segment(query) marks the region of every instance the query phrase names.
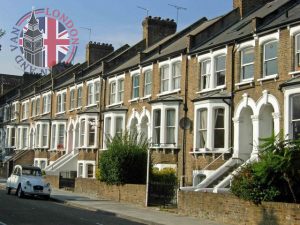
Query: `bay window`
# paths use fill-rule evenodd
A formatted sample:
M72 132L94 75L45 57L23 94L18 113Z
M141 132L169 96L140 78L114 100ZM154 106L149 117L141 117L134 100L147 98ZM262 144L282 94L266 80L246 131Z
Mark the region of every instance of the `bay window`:
M85 115L84 115L79 118L79 122L77 126L76 125L77 132L78 133L74 135L76 136L75 142L75 146L81 148L96 148L97 146L97 138L96 140L97 134L97 116ZM79 141L76 140L77 139L79 139Z
M294 139L298 139L300 134L300 94L296 94L291 97L291 124L292 138Z
M195 103L195 116L194 139L194 151L206 152L213 151L217 151L222 152L228 150L229 142L229 106L220 99L216 100L207 100Z
M178 148L178 126L179 120L178 122L179 110L179 103L169 102L164 103L157 103L153 104L152 109L152 141L153 139L152 146L154 148Z
M104 130L103 145L103 149L106 149L107 147L107 141L111 138L115 137L117 135L122 135L122 134L125 129L125 117L126 113L124 112L106 112L104 115Z

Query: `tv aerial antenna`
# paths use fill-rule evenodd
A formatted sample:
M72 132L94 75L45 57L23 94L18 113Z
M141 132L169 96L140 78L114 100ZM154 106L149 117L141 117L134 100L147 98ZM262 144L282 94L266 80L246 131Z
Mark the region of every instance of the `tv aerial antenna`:
M146 12L147 18L150 10L146 8L139 6L136 7L142 10L146 11Z
M79 27L82 29L90 31L89 32L89 41L91 41L91 37L92 29L88 27Z
M187 8L176 5L171 4L167 4L172 7L173 7L177 10L176 17L176 22L178 26L179 9L180 10L187 10Z

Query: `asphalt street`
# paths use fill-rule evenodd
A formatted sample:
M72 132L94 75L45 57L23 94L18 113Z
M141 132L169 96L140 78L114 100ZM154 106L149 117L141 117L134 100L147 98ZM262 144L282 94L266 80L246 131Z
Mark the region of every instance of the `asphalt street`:
M97 210L98 211L93 211L76 208L59 203L31 197L27 197L20 199L13 194L7 195L5 190L0 190L0 225L143 225L139 223L118 217L113 213L106 212Z

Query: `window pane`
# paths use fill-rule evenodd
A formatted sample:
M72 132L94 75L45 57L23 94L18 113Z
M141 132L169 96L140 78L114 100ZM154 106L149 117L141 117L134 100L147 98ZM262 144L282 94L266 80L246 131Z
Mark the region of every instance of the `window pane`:
M224 148L224 109L220 108L215 110L215 114L214 137L214 148Z
M163 66L163 68L162 66L160 70L161 76L161 91L164 92L169 90L169 67L167 66Z
M216 58L216 71L225 70L225 66L226 56L220 56Z
M90 164L88 164L87 167L87 176L88 178L92 178L93 176L93 170L94 166Z
M89 122L88 127L89 125L89 146L93 146L95 143L95 121L94 119L90 119Z
M274 60L266 61L265 64L265 76L277 74L278 72L277 61L275 58Z
M93 93L94 95L93 90L93 84L89 84L88 87L88 105L93 104Z
M80 129L80 146L84 146L84 142L85 132L85 120L81 120Z
M242 65L245 64L253 63L254 61L254 48L246 48L248 49L244 49L242 52Z
M218 86L226 84L225 83L225 71L221 71L223 72L217 72L217 84L216 85Z
M276 58L277 56L277 40L276 42L272 42L265 45L265 60L272 59L272 58Z
M296 52L300 52L300 35L297 35L295 40L296 44L295 42L296 49Z
M57 147L63 149L64 147L64 126L65 125L61 124L59 126L59 134L58 144L59 146Z
M120 79L122 80L118 80L118 90L119 88L118 95L118 102L119 102L123 101L124 97L124 79Z
M252 63L251 65L247 65L242 67L242 79L249 79L253 78L254 74L254 66Z
M172 64L172 68L173 84L173 89L178 89L180 88L181 72L181 62L176 62L178 63Z
M116 100L115 101L116 93L116 83L114 82L113 81L110 85L110 104L114 104Z
M77 107L81 107L82 105L82 87L79 87L77 90Z
M296 95L292 97L292 120L300 119L300 95Z
M133 89L132 98L136 98L139 97L139 75L134 75L133 78Z
M198 112L200 113L199 118L199 138L198 147L200 148L204 148L206 147L207 139L207 109L202 109Z
M175 110L171 109L172 110L167 110L167 132L166 136L167 138L166 137L167 141L166 139L167 144L175 144Z
M54 123L52 126L52 134L51 139L52 137L51 142L51 148L54 149L56 148L55 143L56 145L55 141L56 135L56 126Z
M121 117L117 117L116 120L116 135L121 135L123 130L123 118Z
M36 103L36 115L39 115L40 113L40 98L37 98Z
M109 117L105 119L105 135L111 136L111 118Z
M160 120L161 116L161 111L159 110L155 110L154 113L154 135L153 140L154 144L160 144L160 130L161 118Z
M207 61L203 61L201 64L201 72L202 76L204 74L210 74L211 70L211 60L205 60Z

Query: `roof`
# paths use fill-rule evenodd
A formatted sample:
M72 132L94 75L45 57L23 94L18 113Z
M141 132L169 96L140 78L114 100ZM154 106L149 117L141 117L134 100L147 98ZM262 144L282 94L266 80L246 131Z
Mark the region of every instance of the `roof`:
M296 76L288 80L281 84L280 84L279 88L281 89L285 87L296 85L299 85L300 83L300 76Z
M177 95L167 95L165 96L161 96L156 99L149 101L150 105L151 104L159 102L182 102L183 100L183 98Z
M221 33L215 37L205 43L195 47L191 50L191 53L199 52L207 50L220 45L224 44L224 45L235 40L239 39L243 39L247 37L252 37L253 39L253 30L252 19L256 17L257 18L265 18L271 13L277 10L281 7L285 5L287 3L291 1L289 0L274 0L274 1L267 4L261 7L238 22L233 25L225 31ZM259 27L260 30L263 27ZM274 24L275 26L275 22L273 20ZM273 16L274 20L275 16ZM259 30L256 31L259 32Z
M35 25L33 24L38 24L38 22L35 17L35 14L34 9L31 14L31 17L29 21L27 22L30 24Z
M231 98L231 94L229 92L225 91L216 90L216 91L206 93L206 94L199 95L191 101L193 101L194 102L207 100L212 99L229 99Z

